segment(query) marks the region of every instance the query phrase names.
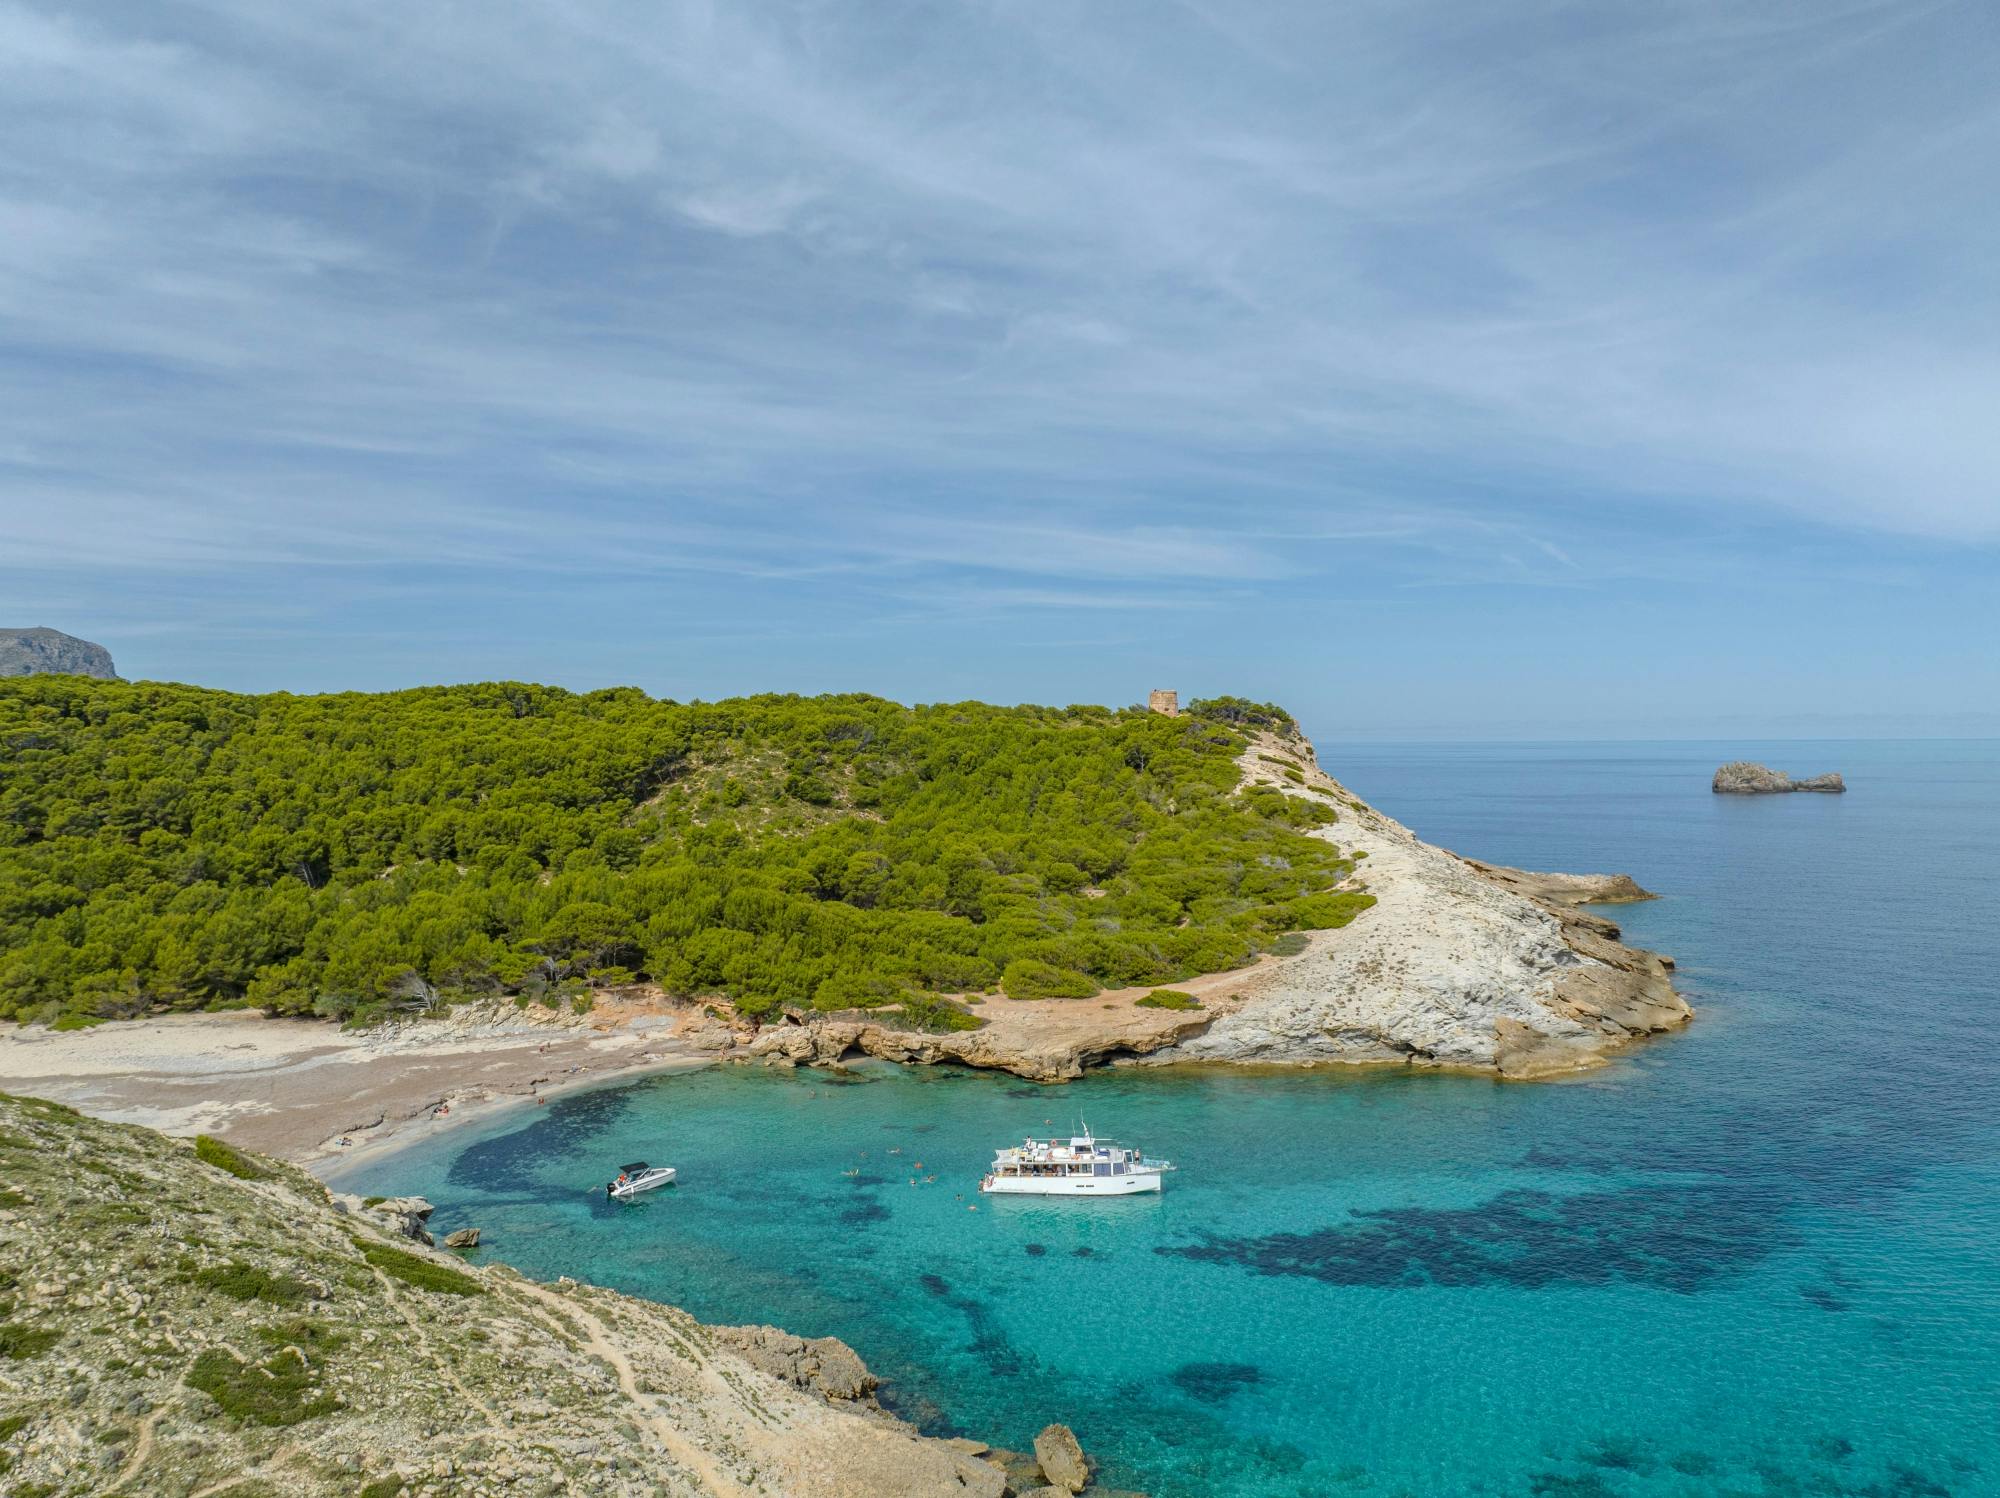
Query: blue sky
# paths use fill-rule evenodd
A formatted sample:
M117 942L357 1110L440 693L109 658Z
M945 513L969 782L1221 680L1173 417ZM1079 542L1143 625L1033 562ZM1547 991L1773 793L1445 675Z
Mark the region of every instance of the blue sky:
M507 5L0 3L0 624L52 624L110 645L124 673L248 689L372 688L503 676L689 696L863 688L907 700L1132 701L1153 685L1281 699L1323 737L2000 733L2000 28L1978 3L1293 3L519 3Z

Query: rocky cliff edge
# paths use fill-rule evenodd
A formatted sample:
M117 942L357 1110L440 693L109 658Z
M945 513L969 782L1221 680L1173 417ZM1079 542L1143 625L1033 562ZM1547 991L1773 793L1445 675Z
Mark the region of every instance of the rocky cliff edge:
M1363 854L1356 875L1378 902L1344 929L1315 934L1307 954L1249 976L1235 1002L1201 1033L1146 1058L1291 1064L1382 1063L1488 1071L1512 1078L1542 1077L1590 1067L1633 1040L1684 1025L1693 1012L1672 986L1672 959L1623 945L1617 924L1578 908L1580 904L1649 898L1629 877L1535 874L1467 860L1426 843L1322 772L1307 740L1264 735L1239 760L1246 781L1332 804L1341 820L1314 833Z

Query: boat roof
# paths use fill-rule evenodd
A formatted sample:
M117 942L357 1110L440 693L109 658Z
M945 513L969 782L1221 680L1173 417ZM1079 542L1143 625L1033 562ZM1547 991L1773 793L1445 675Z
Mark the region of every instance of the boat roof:
M619 1168L622 1173L631 1174L642 1172L650 1168L646 1162L641 1161L622 1165Z

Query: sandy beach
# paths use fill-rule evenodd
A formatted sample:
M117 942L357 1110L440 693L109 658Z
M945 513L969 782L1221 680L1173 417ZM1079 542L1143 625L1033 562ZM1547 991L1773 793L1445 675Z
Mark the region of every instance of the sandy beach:
M49 1098L112 1121L138 1124L172 1134L213 1133L241 1146L304 1164L378 1151L507 1106L532 1106L563 1091L625 1075L703 1066L722 1037L703 1011L649 1004L601 1004L587 1017L498 1003L457 1010L450 1017L348 1033L324 1021L267 1018L254 1011L171 1015L56 1034L42 1027L0 1026L0 1091Z

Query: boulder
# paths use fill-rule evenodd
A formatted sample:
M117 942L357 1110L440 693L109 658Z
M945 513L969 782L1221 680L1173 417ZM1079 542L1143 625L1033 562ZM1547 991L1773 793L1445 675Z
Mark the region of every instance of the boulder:
M1712 781L1712 792L1719 794L1776 794L1796 792L1845 793L1843 776L1836 772L1798 780L1757 763L1739 761L1723 765L1716 771Z
M449 1249L470 1249L479 1246L481 1230L475 1226L454 1231L445 1237L443 1246Z
M835 1338L802 1339L772 1326L713 1326L709 1332L718 1343L734 1351L757 1370L834 1402L870 1400L878 1382L852 1348Z
M1081 1492L1089 1480L1088 1464L1073 1432L1063 1424L1050 1424L1037 1435L1034 1444L1035 1456L1044 1476L1052 1487L1072 1494Z
M382 1219L391 1230L405 1237L429 1246L435 1242L425 1225L434 1210L431 1203L419 1196L390 1197L366 1207L366 1211Z

